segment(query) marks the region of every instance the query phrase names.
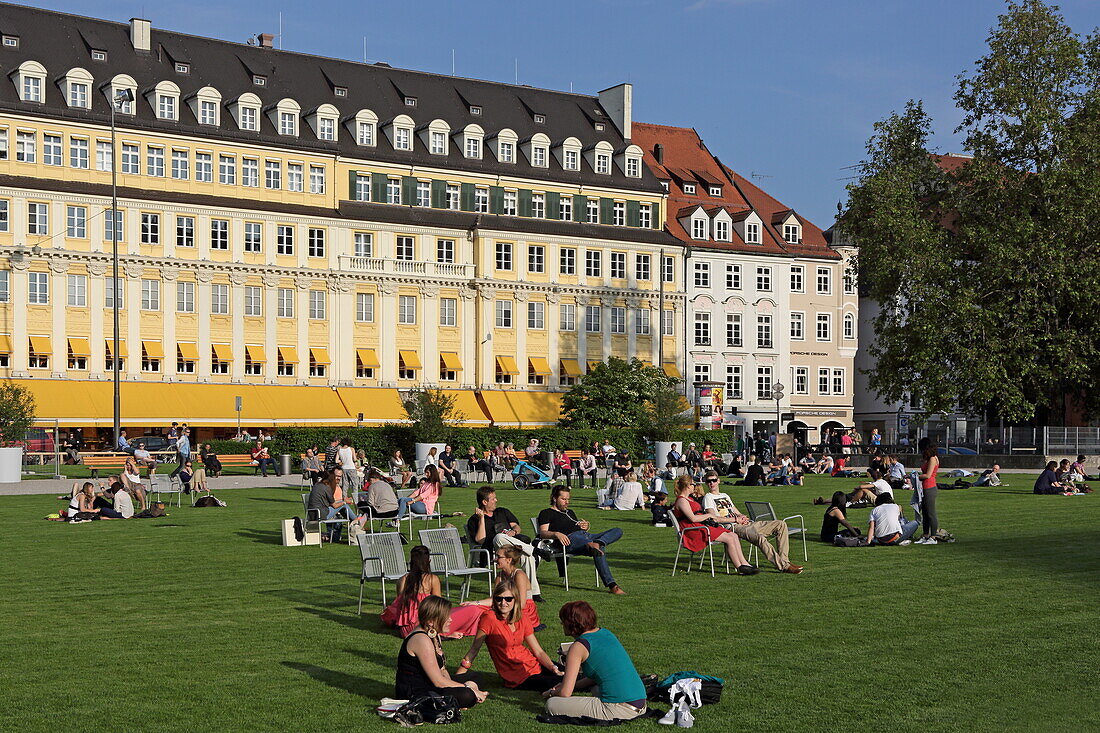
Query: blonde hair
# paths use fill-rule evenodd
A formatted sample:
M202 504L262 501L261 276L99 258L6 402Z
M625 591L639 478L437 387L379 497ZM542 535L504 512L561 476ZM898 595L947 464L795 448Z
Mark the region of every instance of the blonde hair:
M693 485L693 480L691 476L687 474L683 474L676 479L675 488L676 496L678 497L686 495Z
M498 581L494 587L493 592L494 600L493 598L494 609L505 623L513 624L518 622L522 618L523 606L526 600L520 598L515 584L512 580L504 578ZM504 592L511 592L514 599L511 609L505 614L500 613L496 598Z

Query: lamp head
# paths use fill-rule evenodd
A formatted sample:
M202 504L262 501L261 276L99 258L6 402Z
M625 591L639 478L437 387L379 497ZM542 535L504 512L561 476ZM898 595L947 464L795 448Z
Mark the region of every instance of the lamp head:
M134 101L134 96L133 91L127 88L118 90L115 95L114 100L116 108L121 109L124 105Z

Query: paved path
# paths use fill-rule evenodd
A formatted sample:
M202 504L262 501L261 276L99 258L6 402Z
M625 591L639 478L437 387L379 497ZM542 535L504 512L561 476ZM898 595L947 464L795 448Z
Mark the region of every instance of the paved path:
M267 476L230 475L219 478L208 478L208 484L212 491L216 493L227 489L254 488L301 488L301 474L292 474L285 477ZM98 480L86 479L37 479L23 481L16 484L0 484L0 497L11 495L53 495L68 494L74 481L91 480L98 485Z

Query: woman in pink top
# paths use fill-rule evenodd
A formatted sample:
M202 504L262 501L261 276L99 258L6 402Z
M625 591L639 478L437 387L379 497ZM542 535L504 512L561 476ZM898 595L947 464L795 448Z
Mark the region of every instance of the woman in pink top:
M399 521L410 512L417 514L434 514L437 502L443 492L438 469L434 466L430 465L425 468L425 477L421 481L419 487L408 497L398 497L398 512L394 520L388 524L392 527L396 527Z
M922 489L921 510L923 529L922 538L915 544L937 544L935 538L939 531L936 501L938 492L937 483L937 476L939 467L938 446L930 442L922 452L922 462L919 477Z
M442 596L442 590L439 578L431 572L429 548L418 544L410 550L409 572L397 581L397 598L381 613L381 620L385 625L396 628L402 637L407 636L412 629L418 625L419 603L429 595ZM459 638L476 634L483 611L479 606L464 606L453 607L447 638Z

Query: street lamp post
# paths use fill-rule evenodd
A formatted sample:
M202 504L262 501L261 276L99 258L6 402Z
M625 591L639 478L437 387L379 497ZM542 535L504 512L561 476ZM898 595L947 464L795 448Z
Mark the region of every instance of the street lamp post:
M781 409L780 405L781 401L784 396L784 392L785 386L779 381L772 385L772 397L776 402L776 416L777 420L776 433L777 441L781 430Z
M119 227L117 197L117 151L115 117L116 109L121 109L125 104L134 102L134 95L130 89L121 89L110 98L111 151L111 181L112 197L111 220L112 258L112 289L113 340L112 357L113 387L113 422L114 448L118 446L121 428L120 371L119 353L120 345L119 262L118 251Z

